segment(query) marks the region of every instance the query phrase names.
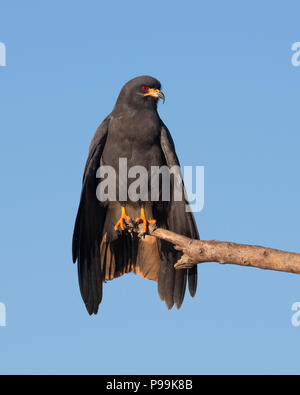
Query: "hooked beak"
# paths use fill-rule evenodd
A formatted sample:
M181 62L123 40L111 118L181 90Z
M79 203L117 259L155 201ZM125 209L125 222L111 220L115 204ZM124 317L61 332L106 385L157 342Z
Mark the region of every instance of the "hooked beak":
M158 89L155 89L151 88L147 91L148 92L143 95L146 96L150 96L154 97L158 99L159 98L163 100L163 104L165 101L165 97L163 93Z

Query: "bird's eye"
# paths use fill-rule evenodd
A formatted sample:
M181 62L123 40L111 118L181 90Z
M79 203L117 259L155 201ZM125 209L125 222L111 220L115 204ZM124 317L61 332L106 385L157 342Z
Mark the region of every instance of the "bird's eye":
M147 92L149 89L149 87L145 85L143 87L142 85L142 90L143 92Z

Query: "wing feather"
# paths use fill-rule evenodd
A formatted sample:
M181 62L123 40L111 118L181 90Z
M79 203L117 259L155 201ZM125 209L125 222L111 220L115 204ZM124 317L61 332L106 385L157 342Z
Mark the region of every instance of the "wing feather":
M72 244L73 262L78 261L78 275L81 294L89 314L96 314L100 303L102 299L102 285L104 278L101 270L100 257L100 246L102 238L102 232L106 214L106 208L97 200L96 193L97 184L96 173L100 165L100 161L107 137L109 121L109 117L107 117L98 128L93 138L90 146L89 153L84 172L82 186L80 201L74 229Z
M171 308L174 302L176 307L180 308L184 297L187 277L189 289L191 296L195 296L197 285L197 265L191 269L175 270L174 265L180 257L181 253L177 251L167 242L161 240L162 246L161 251L163 256L158 284L159 292L161 299L165 300L168 308ZM176 181L172 176L171 181L171 198L170 202L165 202L166 219L164 224L159 225L164 226L168 229L176 233L181 234L194 239L199 239L197 227L192 213L185 210L188 203L185 198L185 194L183 182L181 177L181 182L183 190L183 199L180 201L174 201L173 197L174 183ZM161 145L168 167L180 166L178 158L176 154L174 142L169 131L166 126L162 123L161 132Z

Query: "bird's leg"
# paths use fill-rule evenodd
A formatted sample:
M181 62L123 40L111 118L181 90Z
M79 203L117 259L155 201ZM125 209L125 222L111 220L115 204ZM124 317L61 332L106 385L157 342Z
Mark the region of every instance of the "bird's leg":
M114 229L115 230L117 231L120 226L121 230L125 230L126 228L126 220L128 223L131 219L126 213L125 206L121 206L121 216L118 222L115 224Z
M147 219L144 208L141 208L141 213L140 217L136 219L136 223L139 224L143 224L143 232L145 233L147 232L147 228L149 224L155 224L156 222L156 220L151 220Z

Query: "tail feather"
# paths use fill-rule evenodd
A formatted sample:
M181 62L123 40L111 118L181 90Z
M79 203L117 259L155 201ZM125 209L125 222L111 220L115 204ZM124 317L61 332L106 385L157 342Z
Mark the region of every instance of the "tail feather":
M156 281L158 284L158 293L161 300L165 302L167 308L170 309L175 305L178 310L181 306L185 295L186 286L188 280L188 286L191 296L195 295L197 284L197 267L190 269L175 270L174 266L182 254L175 250L171 244L167 242L148 235L140 239L135 232L116 232L113 225L118 221L121 210L120 205L108 206L106 218L103 229L103 236L99 250L100 254L99 258L100 262L99 268L103 274L103 281L108 281L130 272L134 272L144 278ZM188 222L186 230L184 226L176 216L171 220L169 215L169 223L160 223L157 225L174 230L177 226L186 233L194 233L194 224ZM138 208L126 208L127 214L132 218L138 217L139 213ZM148 218L153 218L152 210L146 209L146 214ZM92 296L96 290L90 290Z
M195 296L197 287L197 266L195 266L190 269L188 269L188 285L190 294L193 298Z
M176 306L177 309L181 309L180 308L184 299L186 287L187 276L187 272L184 268L183 270L176 270L175 272L175 276L174 295L174 302Z

